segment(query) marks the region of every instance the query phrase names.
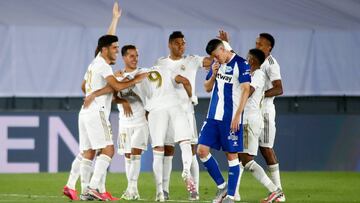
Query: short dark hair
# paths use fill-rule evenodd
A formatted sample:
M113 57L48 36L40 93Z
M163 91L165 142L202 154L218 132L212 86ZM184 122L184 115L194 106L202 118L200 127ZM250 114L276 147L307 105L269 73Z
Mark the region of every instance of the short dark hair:
M255 57L258 61L260 65L264 63L263 62L265 61L265 56L264 52L259 49L250 49L249 52L249 54Z
M100 52L103 47L107 47L111 45L114 42L118 42L118 37L114 35L105 35L101 36L98 40L98 44L95 51L95 58L99 52Z
M223 45L222 41L218 39L213 39L209 41L206 47L206 53L210 55L211 55L214 50L220 45Z
M270 51L274 48L275 44L275 40L273 36L271 34L267 33L261 33L259 36L262 38L264 38L270 42L271 46L272 47Z
M137 48L133 45L126 45L121 48L121 52L122 56L125 56L126 55L128 50L131 49L135 49Z
M175 39L180 38L184 38L184 36L182 32L180 31L175 31L171 34L170 34L169 38L169 42L170 42Z

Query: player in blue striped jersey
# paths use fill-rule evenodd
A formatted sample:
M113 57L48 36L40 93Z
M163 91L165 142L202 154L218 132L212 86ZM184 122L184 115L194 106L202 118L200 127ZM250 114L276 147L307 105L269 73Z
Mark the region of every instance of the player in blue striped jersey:
M207 92L212 91L211 99L208 112L207 119L202 127L199 139L198 154L200 158L210 175L216 183L218 188L218 192L213 202L233 202L236 185L240 170L238 157L237 153L243 151L242 130L242 114L249 95L251 78L250 73L250 68L246 60L230 51L225 49L223 42L218 39L212 39L207 45L206 52L216 59L208 74L204 85ZM210 148L225 151L229 164L229 172L228 183L226 183L220 171L216 161L210 154Z

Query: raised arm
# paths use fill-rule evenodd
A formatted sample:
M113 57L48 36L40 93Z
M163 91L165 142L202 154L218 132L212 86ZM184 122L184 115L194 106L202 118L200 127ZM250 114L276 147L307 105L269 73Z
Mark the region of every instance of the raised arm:
M180 75L177 75L175 78L176 83L180 84L184 84L183 85L189 98L193 97L192 96L192 89L191 84L188 79Z
M107 34L111 35L115 35L116 34L116 30L118 22L120 18L122 12L121 8L119 8L118 2L115 2L113 7L113 11L112 20L107 32Z
M229 36L227 32L223 30L219 30L219 36L218 34L217 38L223 41L229 42Z
M212 69L209 71L208 76L204 83L204 87L206 92L211 92L213 88L213 86L215 82L217 73L220 66L221 65L217 62L216 62L212 65Z

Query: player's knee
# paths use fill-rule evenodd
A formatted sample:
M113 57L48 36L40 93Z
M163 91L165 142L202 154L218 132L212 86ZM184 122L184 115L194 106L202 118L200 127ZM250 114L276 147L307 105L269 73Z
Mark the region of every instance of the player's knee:
M165 144L164 151L164 155L167 156L174 156L175 150L174 146L166 145Z
M83 158L90 160L93 160L95 156L96 151L94 150L89 149L89 150L84 151L83 154Z
M132 148L131 153L131 155L141 155L142 153L142 149L134 148Z
M109 145L107 146L101 150L101 154L104 154L111 158L113 157L114 153L114 147L113 145Z
M125 153L125 157L128 159L130 159L131 155L131 153Z
M205 158L207 157L209 153L209 149L205 147L204 147L201 145L199 145L197 149L197 153L200 158Z

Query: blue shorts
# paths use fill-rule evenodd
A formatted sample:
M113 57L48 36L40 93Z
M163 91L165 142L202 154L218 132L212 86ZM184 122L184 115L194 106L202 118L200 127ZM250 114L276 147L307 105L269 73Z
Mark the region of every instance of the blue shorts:
M243 127L241 123L239 129L236 133L232 133L230 129L231 121L220 121L211 119L207 119L204 123L200 133L199 140L198 144L202 144L214 149L232 153L237 153L243 151Z

